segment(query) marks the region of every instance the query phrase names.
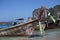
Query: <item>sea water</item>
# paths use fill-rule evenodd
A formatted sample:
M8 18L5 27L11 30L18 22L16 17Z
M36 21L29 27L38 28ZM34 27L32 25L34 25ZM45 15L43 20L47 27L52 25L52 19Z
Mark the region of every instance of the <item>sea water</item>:
M9 22L6 24L0 24L0 29L9 27L13 26L13 24Z

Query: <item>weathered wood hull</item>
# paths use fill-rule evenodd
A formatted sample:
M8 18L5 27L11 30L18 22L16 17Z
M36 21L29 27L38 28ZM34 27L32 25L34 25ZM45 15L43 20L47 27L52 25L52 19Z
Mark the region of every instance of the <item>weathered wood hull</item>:
M26 36L29 35L27 36L32 35L33 29L31 28L34 28L30 26L32 25L28 26L26 25L28 25L38 20L33 20L31 21L20 24L9 27L8 28L0 29L0 36L13 36L26 35Z

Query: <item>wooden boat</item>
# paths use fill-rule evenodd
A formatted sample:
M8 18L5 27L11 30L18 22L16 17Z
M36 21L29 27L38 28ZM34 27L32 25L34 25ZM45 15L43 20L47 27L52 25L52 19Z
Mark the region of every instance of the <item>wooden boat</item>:
M8 28L0 29L0 36L19 36L19 35L26 35L27 36L28 35L29 36L29 35L32 35L32 32L33 32L33 27L30 25L29 24L36 22L37 20L32 20L33 21L26 22L21 24L13 25L15 26L7 27ZM29 25L29 26L28 25Z

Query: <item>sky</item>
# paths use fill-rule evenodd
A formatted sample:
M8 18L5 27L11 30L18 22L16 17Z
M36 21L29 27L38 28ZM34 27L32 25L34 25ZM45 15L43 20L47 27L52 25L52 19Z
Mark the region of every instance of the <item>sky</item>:
M16 19L20 18L24 18L26 21L28 17L32 17L32 13L34 9L40 8L42 6L46 6L44 7L48 8L52 7L56 5L60 5L60 0L0 0L0 22L3 21L14 21Z

